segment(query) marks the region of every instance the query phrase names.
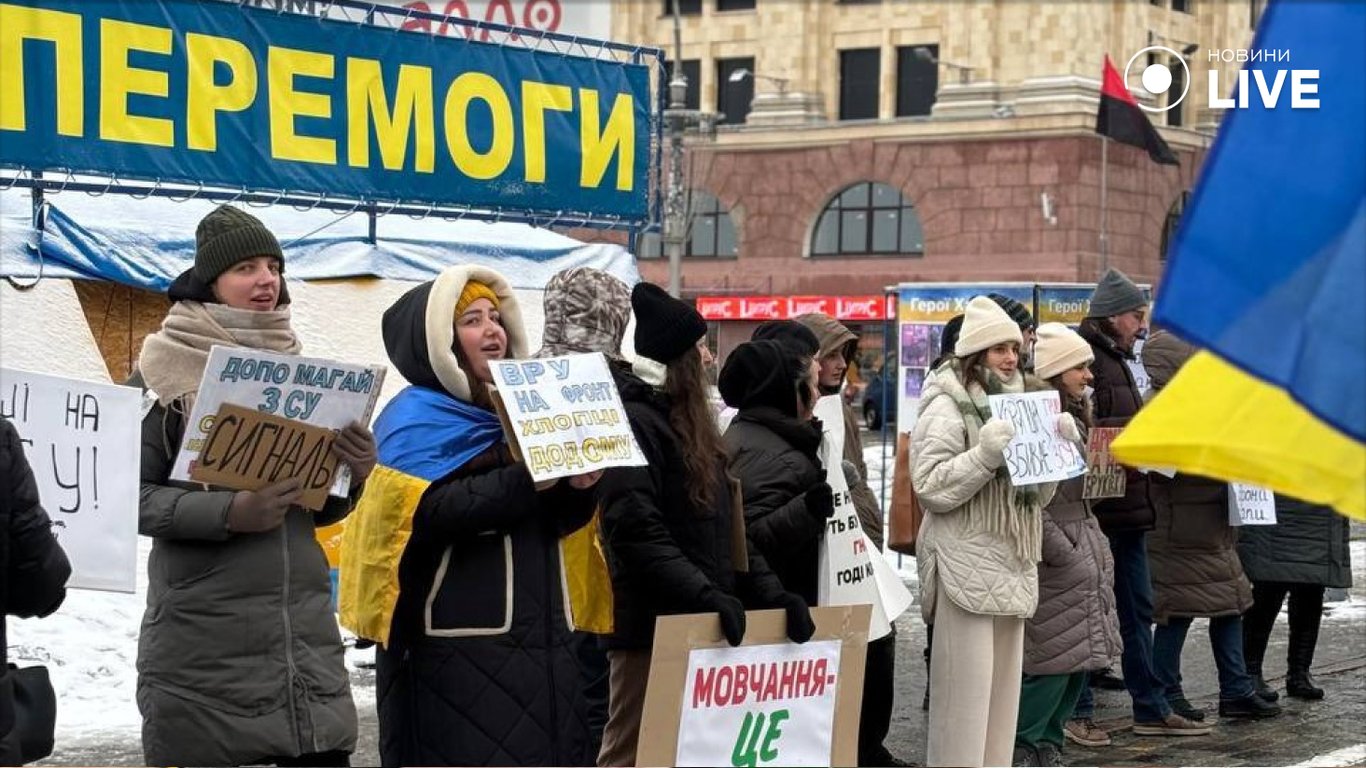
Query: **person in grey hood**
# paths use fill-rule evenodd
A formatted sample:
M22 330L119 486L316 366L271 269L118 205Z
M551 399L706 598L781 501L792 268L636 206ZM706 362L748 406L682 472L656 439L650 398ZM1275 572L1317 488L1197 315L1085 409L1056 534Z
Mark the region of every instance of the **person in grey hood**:
M274 235L251 215L224 204L197 225L195 265L170 285L171 308L160 330L146 338L132 383L156 399L142 421L139 533L154 539L148 566L147 608L139 637L137 703L143 719L142 748L148 765L347 765L357 737L357 719L332 602L329 570L314 530L346 517L376 461L374 437L364 425L354 424L341 432L333 449L352 472L351 498L330 497L319 512L298 506L302 483L292 478L255 491L236 491L169 479L212 344L298 355L302 347L290 324L289 300L283 283L284 256Z
M589 267L575 267L554 275L546 285L543 297L545 321L542 346L535 357L542 357L599 352L606 356L611 366L627 371L631 369L621 356L621 345L630 317L630 290L625 283L609 273ZM590 735L586 764L595 765L608 715L609 675L610 666L605 648L597 635L579 631L576 635L583 691L587 704L587 719ZM596 514L590 526L596 532L599 521Z
M895 655L895 631L868 644L864 691L859 733L858 765L905 765L883 745L889 730L894 701ZM845 432L843 465L856 512L864 531L881 552L884 541L882 508L866 480L867 468L863 456L858 420L851 406L846 401L843 405ZM813 332L818 340L819 390L822 395L838 395L842 389L845 374L857 350L858 336L832 317L818 312L794 318Z

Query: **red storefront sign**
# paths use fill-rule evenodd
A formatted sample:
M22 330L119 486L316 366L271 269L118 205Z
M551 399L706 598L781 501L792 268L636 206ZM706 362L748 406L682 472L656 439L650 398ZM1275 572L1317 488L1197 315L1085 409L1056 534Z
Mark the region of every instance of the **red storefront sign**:
M878 295L857 295L853 296L777 296L697 297L695 305L699 313L707 320L765 320L788 319L811 313L824 313L839 320L860 321L880 321L895 314L894 299Z

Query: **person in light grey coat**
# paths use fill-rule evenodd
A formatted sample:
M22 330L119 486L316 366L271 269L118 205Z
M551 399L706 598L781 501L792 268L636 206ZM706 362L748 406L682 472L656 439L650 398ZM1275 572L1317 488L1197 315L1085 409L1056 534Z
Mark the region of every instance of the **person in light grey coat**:
M148 566L147 606L139 636L137 702L143 718L142 745L148 765L347 765L357 737L357 719L333 607L327 563L314 530L346 517L375 460L373 435L357 423L340 432L333 448L352 473L351 498L330 498L316 514L297 505L302 483L288 479L255 491L238 491L169 479L211 346L217 344L298 354L301 347L289 323L288 295L283 288L283 255L274 236L251 215L223 205L201 221L197 233L196 263L169 288L172 306L161 329L146 340L132 381L155 400L142 420L139 533L154 539Z

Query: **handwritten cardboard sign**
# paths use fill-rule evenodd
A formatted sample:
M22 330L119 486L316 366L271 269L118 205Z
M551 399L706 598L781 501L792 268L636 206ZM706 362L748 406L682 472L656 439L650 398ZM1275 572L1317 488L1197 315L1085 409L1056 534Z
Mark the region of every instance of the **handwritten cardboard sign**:
M1120 498L1125 495L1127 483L1127 475L1124 467L1115 460L1110 451L1110 445L1123 429L1119 428L1105 428L1095 427L1089 431L1087 450L1087 466L1083 494L1084 499Z
M1004 451L1006 465L1013 485L1018 486L1061 481L1084 474L1086 467L1085 460L1076 446L1060 437L1057 430L1057 418L1061 408L1059 394L1055 391L1014 394L990 395L988 401L993 417L1014 423L1016 434Z
M843 470L844 426L842 403L838 394L819 399L814 414L822 422L824 433L819 454L835 499L835 512L828 521L818 560L818 605L871 605L869 639L879 639L890 633L892 622L913 604L913 597L862 529Z
M1230 526L1255 525L1277 525L1275 500L1274 495L1270 490L1246 484L1230 483L1228 487L1229 501L1229 522Z
M717 766L851 766L857 763L857 740L870 609L868 605L812 608L816 631L810 642L799 645L786 640L784 611L747 612L745 642L736 649L726 645L716 614L666 616L658 618L640 733L636 765Z
M331 450L335 431L229 404L223 404L215 416L213 427L191 471L192 480L233 489L253 491L297 476L303 481L304 489L299 505L316 511L323 507L338 470L338 460Z
M642 466L648 463L636 442L605 357L597 352L520 361L499 361L490 366L505 415L505 429L512 428L509 436L537 483L613 467Z
M0 367L0 414L14 425L19 434L37 483L40 502L52 521L53 531L69 558L73 571L68 587L133 593L135 589L141 435L140 390Z
M176 480L193 480L191 472L214 426L214 417L225 403L331 430L342 429L353 421L368 424L387 369L381 365L361 365L243 348L214 345L211 349L201 382L170 477ZM343 464L335 474L330 494L345 497L349 491L350 469Z

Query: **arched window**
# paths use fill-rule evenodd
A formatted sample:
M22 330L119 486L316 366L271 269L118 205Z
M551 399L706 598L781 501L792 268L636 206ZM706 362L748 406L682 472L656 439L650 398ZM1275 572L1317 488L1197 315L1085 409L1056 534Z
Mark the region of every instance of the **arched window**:
M837 255L924 255L924 235L920 220L912 203L895 188L882 183L862 182L845 189L834 198L821 213L813 233L810 254L814 256Z
M1159 259L1161 263L1165 263L1168 257L1170 248L1173 244L1180 225L1181 218L1190 196L1190 191L1183 191L1172 204L1165 218L1161 235Z
M691 194L688 236L685 245L684 256L692 258L735 258L738 253L738 242L735 226L728 210L724 208L716 197L704 191L694 190ZM652 233L641 236L637 255L642 258L657 258L663 255L660 233Z

